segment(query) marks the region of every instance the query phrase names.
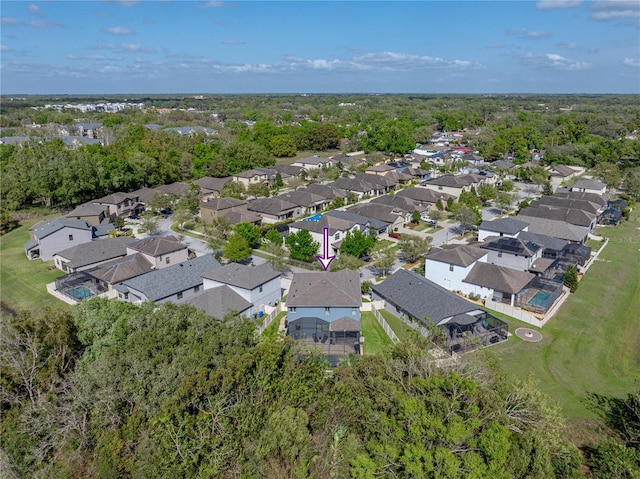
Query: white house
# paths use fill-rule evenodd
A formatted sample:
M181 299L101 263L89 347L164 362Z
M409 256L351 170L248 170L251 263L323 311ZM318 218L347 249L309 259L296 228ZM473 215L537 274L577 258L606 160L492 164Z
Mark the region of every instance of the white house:
M485 250L488 254L486 263L498 265L521 271L529 271L536 260L542 257L544 248L538 244L518 238L502 237L495 237L490 239L479 247Z
M488 251L473 245L454 245L445 249L439 249L433 252L426 257L425 266L425 277L431 281L450 291L465 291L469 288L463 281L477 262L487 262Z

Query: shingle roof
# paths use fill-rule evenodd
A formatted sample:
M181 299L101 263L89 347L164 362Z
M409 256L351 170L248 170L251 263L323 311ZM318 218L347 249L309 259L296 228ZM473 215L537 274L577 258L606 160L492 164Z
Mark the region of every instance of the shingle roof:
M134 254L118 258L98 266L98 267L86 272L90 275L103 281L113 285L141 275L149 272L153 270L152 264L139 252Z
M215 270L202 275L204 278L249 290L253 290L259 286L281 276L281 273L274 270L266 263L256 266L249 266L236 263L231 263Z
M360 193L367 193L371 191L378 190L380 186L371 182L362 179L356 178L340 178L329 184L331 185L348 191L352 191Z
M111 204L116 205L123 202L127 200L127 199L135 201L137 196L133 193L116 192L112 194L93 201L94 203L98 203Z
M106 206L94 203L87 203L80 205L66 215L67 217L84 216L97 216L104 212L108 209Z
M200 207L209 209L214 210L221 210L239 206L242 205L246 205L247 201L238 199L231 197L223 197L214 199L201 204Z
M355 179L367 182L378 186L379 187L387 188L394 187L397 183L397 179L391 176L387 175L382 176L380 175L363 173L355 174Z
M257 223L261 222L262 218L261 216L255 213L249 211L237 209L232 208L231 211L225 213L224 216L230 223L235 224L243 222L252 223Z
M565 177L576 173L577 171L567 166L563 165L557 165L553 167L550 169L552 175L554 172L559 176Z
M571 191L565 190L556 190L553 196L558 197L563 197L575 199L588 201L598 205L603 206L607 203L606 195L600 195L596 193L584 192Z
M139 202L145 203L149 201L154 195L163 193L160 190L153 188L144 187L139 189L132 192L131 193L132 196L137 196Z
M514 235L528 226L528 223L509 217L505 217L503 218L496 218L491 221L483 220L478 229L494 232Z
M310 156L312 157L307 157L296 161L296 163L307 164L311 164L315 165L327 163L334 160L327 158L316 156Z
M529 232L534 233L547 235L556 238L576 242L580 242L584 240L588 233L585 228L566 223L567 222L522 215L518 215L517 218L529 223Z
M464 299L429 280L415 273L400 269L394 273L381 283L372 286L371 289L380 296L391 303L399 307L414 317L421 320L427 318L437 324L443 320L459 314L469 313L478 310L478 306Z
M316 306L351 307L360 307L362 302L359 275L357 271L346 269L338 272L313 272L295 273L292 279L286 304L290 307L312 307Z
M401 215L395 207L388 205L372 203L363 203L359 204L356 204L346 210L364 216L372 218L392 224L396 222Z
M180 242L172 234L167 236L150 236L146 238L135 241L127 245L127 247L134 250L154 257L166 254L188 248L188 246Z
M298 221L289 224L289 227L311 231L311 232L322 233L325 227L329 228L329 235L333 234L338 231L347 231L354 227L358 223L334 216L323 215L318 221Z
M315 194L321 195L327 199L331 200L336 197L344 198L348 196L347 191L341 188L331 185L312 184L303 189Z
M390 223L361 215L349 211L333 210L324 214L324 216L332 216L354 222L360 225L361 231L368 225L376 230L379 230L389 225Z
M329 331L362 331L362 324L360 321L353 319L349 317L344 317L329 323Z
M394 171L396 167L386 164L377 164L379 165L374 165L369 167L364 171L366 172L385 172Z
M126 255L126 247L135 241L135 238L125 237L118 238L106 238L77 245L59 252L54 255L69 260L65 265L70 268L78 268L99 262L108 260Z
M189 184L182 182L176 182L169 184L160 186L156 188L166 194L176 196L182 196L189 188Z
M275 165L273 168L278 171L282 174L286 174L292 176L299 176L302 170L302 167L298 166L290 165Z
M529 282L535 278L535 275L530 273L492 264L484 263L476 263L471 270L463 282L480 286L492 289L496 291L515 294L521 291Z
M121 283L119 290L130 288L142 292L150 301L157 301L194 287L203 283L202 276L222 266L210 253L178 264L144 274Z
M526 257L531 257L540 250L541 246L535 243L526 241L520 238L504 237L496 237L488 240L480 246L482 249L501 252L518 255Z
M317 205L322 204L327 202L327 198L322 195L317 194L311 192L304 189L288 192L281 195L281 198L294 204L306 207L312 207Z
M249 201L248 206L248 210L271 215L278 215L284 212L297 208L297 205L278 197L272 197L270 198L263 198Z
M410 198L416 200L427 203L437 203L438 200L446 201L450 197L454 196L445 193L439 192L423 187L415 186L400 191L395 194L398 196L405 196Z
M589 226L596 217L595 213L591 213L581 210L571 208L553 207L542 205L535 207L530 206L520 211L523 216L543 218L553 220L562 221L573 225L582 226Z
M553 195L554 196L542 196L538 199L532 201L529 206L532 207L544 206L551 207L559 207L583 210L592 213L597 213L601 205L591 202L587 200L583 200L557 196Z
M227 286L222 286L205 290L191 297L178 301L178 304L189 304L211 316L217 319L222 320L226 314L233 311L242 314L252 307L251 303Z
M580 180L575 183L571 188L579 189L583 189L602 190L606 185L600 181L594 180Z
M92 231L92 227L86 220L70 220L63 217L61 218L55 218L39 224L33 231L35 237L39 239L45 238L47 236L66 227L76 229L88 231Z
M562 239L555 238L547 235L542 234L538 234L526 231L523 231L518 234L518 238L536 243L540 245L545 249L560 251L567 245L567 241Z
M199 186L203 190L218 192L222 191L224 185L230 181L232 181L231 177L218 178L212 177L204 177L194 181L193 183Z
M449 247L442 249L437 249L431 252L427 257L428 260L436 261L449 264L466 267L472 264L487 254L487 251L477 246L471 245L462 245L452 245Z
M465 175L444 175L440 177L432 179L426 181L425 184L430 184L439 186L443 186L460 188L474 184L479 182L483 178L476 175L469 174Z
M390 195L386 194L372 199L369 203L378 204L383 204L400 209L407 213L412 213L417 210L421 212L429 209L428 205L421 203L406 196Z

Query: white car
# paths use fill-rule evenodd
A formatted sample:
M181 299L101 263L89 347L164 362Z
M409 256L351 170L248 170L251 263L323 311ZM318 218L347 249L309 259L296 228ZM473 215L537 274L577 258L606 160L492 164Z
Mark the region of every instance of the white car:
M430 224L434 225L438 222L425 215L422 215L421 218L422 221Z

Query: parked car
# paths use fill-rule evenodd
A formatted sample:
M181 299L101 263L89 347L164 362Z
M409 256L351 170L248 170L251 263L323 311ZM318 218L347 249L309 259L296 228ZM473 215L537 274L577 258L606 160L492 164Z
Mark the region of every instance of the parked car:
M422 215L421 218L422 221L432 225L436 225L437 221L425 215Z
M160 210L160 213L163 217L167 217L171 215L172 213L172 212L171 208L164 208Z
M401 237L401 233L395 232L391 232L393 233L389 233L389 237L393 238L398 239Z

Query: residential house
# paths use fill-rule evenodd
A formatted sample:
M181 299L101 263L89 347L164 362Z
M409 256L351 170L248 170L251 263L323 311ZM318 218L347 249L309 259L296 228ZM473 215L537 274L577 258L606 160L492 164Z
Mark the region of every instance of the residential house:
M174 132L182 136L189 136L193 137L198 135L207 136L212 136L218 134L217 130L201 126L187 126L177 127L165 128L165 131Z
M317 184L312 184L304 188L304 190L310 193L316 194L323 197L330 202L336 198L340 198L346 201L348 197L348 192L343 189L331 184L319 184L315 183Z
M175 182L170 184L164 185L157 187L157 189L166 195L173 198L179 198L185 195L188 190L189 190L190 186L188 183L182 182Z
M514 163L510 161L504 160L496 160L498 161L494 161L490 164L491 168L495 168L505 170L513 169L517 167L518 166Z
M117 296L115 286L123 282L150 272L154 270L153 266L143 254L135 253L135 254L123 256L101 264L96 267L83 271L84 274L89 277L97 293L102 293L106 292L110 295Z
M156 269L163 269L182 262L187 261L189 257L188 246L182 243L171 234L166 236L151 236L127 244L127 254L141 253Z
M349 211L335 210L331 210L323 215L323 216L340 218L358 224L359 230L364 233L376 236L387 231L387 229L390 223L361 215Z
M364 172L368 174L378 175L382 176L389 172L396 171L396 167L385 163L386 164L379 164L368 167Z
M233 225L240 223L250 223L259 226L262 222L262 216L256 213L248 211L233 208L225 214L225 218Z
M252 169L232 175L232 181L239 183L246 187L253 185L265 184L269 183L270 177L269 173L264 170Z
M599 205L602 208L606 206L608 200L607 195L602 195L594 193L585 192L571 191L565 188L557 188L553 196L554 197L559 198L557 197L567 198L575 200L580 200L587 201L591 203Z
M323 215L318 221L299 221L289 224L289 233L297 233L302 230L309 231L314 241L318 242L319 246L317 252L318 256L323 254L324 240L324 229L327 228L329 233L330 253L335 255L339 250L341 243L349 232L360 231L359 224L356 222L333 216Z
M281 174L284 183L287 184L289 179L295 177L299 177L303 169L301 166L287 165L280 164L276 164L273 168L274 169Z
M95 226L102 224L109 223L111 215L110 216L109 208L105 205L101 205L90 202L78 206L67 214L66 218L70 220L84 220Z
M462 192L469 192L473 187L477 191L478 187L483 183L487 182L485 177L473 174L467 174L465 175L445 175L435 178L430 179L422 183L423 186L434 191L441 193L445 193L452 196L457 200L460 196Z
M480 262L476 262L467 276L463 281L466 285L462 291L466 294L477 297L486 298L516 306L516 300L524 296L527 290L526 287L536 278L535 274L529 272L516 270L508 267L492 264Z
M203 274L203 287L205 291L225 286L252 305L243 311L248 315L256 316L263 312L266 305L273 306L282 299L281 278L281 273L274 270L266 263L257 266L253 266L231 263L222 267Z
M571 225L586 228L589 233L594 233L597 222L598 215L594 213L590 213L580 209L561 207L554 207L550 205L544 205L539 203L531 202L537 206L530 206L521 210L518 216L529 217L535 217L564 222Z
M488 251L477 246L471 245L460 244L441 249L435 249L425 258L425 277L431 281L450 291L462 291L466 289L463 282L477 261L478 262L487 262Z
M366 197L372 197L384 194L385 188L373 183L359 178L348 178L342 177L330 183L328 185L347 191L347 193L355 195L356 199L360 200Z
M203 289L203 275L221 267L220 263L210 253L190 260L161 269L157 269L125 281L115 287L118 293L117 298L122 301L139 304L145 301L152 301L158 303L162 303L170 301L174 302L194 295Z
M418 211L421 214L427 214L430 208L430 204L423 204L410 198L405 196L393 195L386 194L372 199L369 203L378 204L384 204L398 209L410 217L414 211Z
M70 248L57 252L53 255L54 263L57 268L68 273L90 269L117 258L123 257L127 255L127 245L137 241L133 238L124 236L117 238L108 238L98 241L91 241L79 244Z
M360 312L362 301L359 275L357 271L346 269L338 272L314 272L294 273L287 299L287 334L301 344L320 350L333 365L337 364L341 357L351 353L360 354L360 336L362 329L360 319Z
M554 195L549 196L544 195L530 202L529 207L566 208L582 210L590 214L597 216L604 211L605 206L588 200L567 197Z
M224 285L218 287L202 291L192 296L177 301L178 304L188 304L221 321L227 314L238 314L242 316L251 316L250 310L254 306L228 286Z
M320 195L309 191L305 188L303 188L298 190L285 193L279 197L293 204L300 206L303 212L303 215L312 215L322 211L330 204L331 200L326 198L324 195Z
M580 174L580 171L565 165L554 165L556 166L549 167L547 171L551 184L556 187L560 185L561 183L577 176Z
M424 204L436 205L439 200L445 205L449 198L457 199L455 196L439 191L427 188L423 186L415 186L401 190L396 193L397 196L402 196L410 198Z
M535 261L542 257L543 247L536 243L513 237L488 237L480 247L488 252L486 263L499 265L520 271L529 271Z
M271 197L269 198L261 198L249 201L247 207L248 211L260 214L264 223L274 223L293 218L301 217L303 214L304 208L279 197Z
M399 227L410 220L411 216L404 211L389 205L370 203L361 203L350 206L347 210L349 212L354 213L373 219L384 222L389 224L388 230L392 231L394 228Z
M97 227L93 226L88 222L84 220L70 220L64 217L44 221L34 225L30 231L32 239L24 244L25 252L27 256L30 260L39 258L45 261L51 260L55 254L59 252L80 244L92 242L97 236ZM114 229L113 225L106 225L106 226Z
M518 238L526 242L531 242L540 245L542 248L542 258L554 260L559 258L562 251L568 243L566 240L555 238L548 235L532 233L528 231L523 231L518 234Z
M528 231L528 223L511 217L505 217L501 218L495 218L491 221L483 220L478 229L478 241L482 242L486 240L486 238L494 236L516 238L522 231Z
M574 243L584 243L588 236L588 229L561 221L539 217L525 215L521 213L516 218L529 224L528 232L532 233L546 235L559 239Z
M200 204L200 212L203 223L210 223L214 220L227 216L232 211L247 211L247 201L229 197L225 197L221 198L216 198Z
M605 184L599 181L595 180L580 180L573 184L569 189L574 192L591 193L601 195L605 194L607 188Z
M150 188L144 187L130 193L132 196L137 197L139 202L146 206L152 198L156 195L160 194L161 195L165 193L155 188ZM139 208L140 212L143 208Z
M470 302L417 274L403 269L399 269L382 282L371 287L373 301L384 301L384 308L393 315L401 317L406 321L416 322L426 328L436 325L444 330L444 338L441 345L449 351L456 352L471 350L481 345L485 346L506 340L508 336L508 324L494 317L475 304Z
M335 162L330 158L326 158L315 155L314 156L308 157L294 161L293 165L307 170L333 166Z
M102 138L103 134L103 123L75 123L72 128L77 132L78 136L82 137L86 137L94 139Z
M110 219L120 216L125 217L138 210L144 209L139 203L139 197L132 193L119 192L94 200L92 203L107 207L109 209Z
M201 192L205 201L214 198L219 197L222 190L225 184L233 180L231 177L218 178L206 176L194 181L194 184L200 187Z

